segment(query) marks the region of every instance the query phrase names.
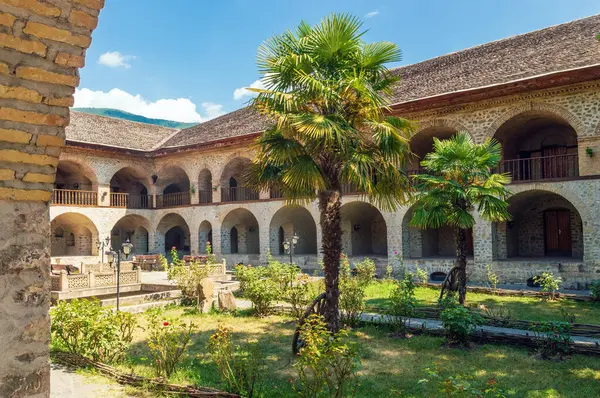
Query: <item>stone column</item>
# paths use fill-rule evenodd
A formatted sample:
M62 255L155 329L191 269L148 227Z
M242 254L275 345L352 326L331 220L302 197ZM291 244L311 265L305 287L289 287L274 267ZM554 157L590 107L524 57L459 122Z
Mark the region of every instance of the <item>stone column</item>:
M200 244L199 235L198 231L190 231L190 251L191 255L199 255L200 253Z
M110 185L104 184L99 184L98 187L98 206L106 206L104 207L110 206Z
M218 182L213 181L212 196L212 201L213 203L217 203L221 202L221 188L218 184ZM213 188L216 187L216 189Z
M259 227L259 244L260 258L260 262L264 264L267 260L267 255L270 249L270 217L261 217L258 219ZM271 254L277 254L276 252Z
M73 92L80 82L77 69L84 66L85 49L91 44L91 33L95 29L99 12L105 0L67 0L47 2L37 1L4 0L0 2L0 12L3 37L0 41L0 85L5 88L0 90L0 215L3 224L0 230L0 280L2 304L0 308L0 351L3 355L0 365L0 397L49 397L50 385L49 349L50 259L50 232L48 204L50 200L61 148L64 144L65 128L69 122L69 107L73 105Z
M485 265L493 261L493 242L492 225L490 222L483 220L477 212L474 212L475 222L473 229L474 260L476 265Z

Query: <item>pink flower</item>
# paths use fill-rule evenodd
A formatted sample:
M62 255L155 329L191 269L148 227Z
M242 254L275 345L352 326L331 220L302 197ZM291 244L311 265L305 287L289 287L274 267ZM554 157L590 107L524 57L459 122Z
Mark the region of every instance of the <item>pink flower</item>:
M395 256L396 254L397 256L398 252L396 250L393 252Z
M172 250L176 250L176 246L172 246Z
M165 327L169 325L169 322L165 321L164 323L163 321L163 326L165 326Z

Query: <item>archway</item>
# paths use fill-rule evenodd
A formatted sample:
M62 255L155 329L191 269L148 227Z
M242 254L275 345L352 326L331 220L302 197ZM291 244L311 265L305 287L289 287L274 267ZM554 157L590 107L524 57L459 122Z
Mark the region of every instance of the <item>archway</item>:
M69 161L59 161L57 168L53 196L52 204L63 205L92 206L97 205L97 180L93 170L87 166Z
M499 170L512 174L513 181L534 181L574 177L579 175L577 134L575 130L564 118L548 111L538 110L529 110L521 113L509 119L499 127L494 136L503 146L503 161Z
M212 191L213 193L212 184L212 176L211 171L205 168L199 174L198 181L198 185L199 203L203 204L204 203L212 203Z
M212 226L210 222L206 220L201 222L199 229L199 253L207 253L206 248L207 250L207 244L209 241L211 245L213 244L212 231ZM214 249L213 252L214 254Z
M236 157L228 162L222 172L220 181L221 187L221 201L226 202L230 202L252 200L257 200L259 197L258 192L245 186L245 173L251 164L249 159L241 157Z
M162 218L157 227L156 233L157 241L157 247L160 249L164 249L165 253L169 253L174 246L180 255L189 254L190 252L190 230L188 225L181 215L174 213L169 213Z
M341 208L342 224L342 246L345 253L350 256L366 256L370 257L387 256L387 229L385 221L380 211L375 207L368 203L360 201L355 201L344 204Z
M402 227L403 249L403 258L408 259L417 259L422 258L441 259L445 258L452 259L456 257L456 250L454 232L453 228L449 226L445 226L435 229L423 229L411 226L410 223L413 215L414 205L406 213L403 218ZM473 232L470 228L467 238L468 256L473 256Z
M294 254L317 255L317 233L316 224L311 214L306 208L297 206L284 206L277 211L273 216L270 223L270 229L269 233L270 239L270 250L273 255L284 255L283 242L288 239L288 242L295 233L298 237L298 242L294 250Z
M111 193L110 202L111 206L116 207L139 208L149 208L152 204L151 198L148 194L148 188L151 184L145 172L132 167L124 167L114 174L110 182L110 189Z
M256 254L260 253L259 238L259 228L257 219L248 209L239 208L231 211L224 217L221 229L221 249L223 254Z
M458 132L455 128L448 126L431 126L420 131L411 138L410 145L410 149L414 156L411 157L408 167L409 174L417 174L421 172L422 168L420 163L425 157L429 153L433 150L434 138L437 138L442 140L450 138Z
M51 257L78 256L94 256L98 255L98 250L97 246L98 238L98 231L94 223L87 217L79 213L69 212L57 216L51 223Z
M158 175L157 186L157 190L159 193L157 196L157 208L163 208L187 205L191 204L190 181L186 172L181 167L175 166L167 166L160 171Z
M513 221L494 224L495 254L499 260L518 258L532 259L549 258L582 259L584 252L583 225L581 217L577 210L567 199L555 193L537 190L532 190L519 193L509 199L509 211L513 217Z
M133 244L132 254L143 254L149 252L149 237L150 223L145 217L138 215L131 214L123 217L114 225L111 231L111 239L112 247L116 249L120 247L122 243L128 240Z

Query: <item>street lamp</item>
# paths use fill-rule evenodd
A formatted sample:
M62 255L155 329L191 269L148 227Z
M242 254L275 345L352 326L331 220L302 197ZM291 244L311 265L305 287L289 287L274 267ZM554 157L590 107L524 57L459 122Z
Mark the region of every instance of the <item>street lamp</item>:
M297 244L299 239L298 235L295 232L292 237L291 241L287 239L283 242L283 244L285 251L289 253L290 257L290 265L293 264L293 255L294 249Z
M98 240L96 243L98 251L101 251L102 263L104 263L104 249L105 247L109 247L110 241L110 237L107 236L102 242L102 240Z
M120 271L121 253L125 254L126 260L131 251L133 247L128 238L121 246L120 250L116 253L111 247L111 250L106 252L108 262L111 268L116 256L116 260L117 286L117 312L119 311L120 303Z

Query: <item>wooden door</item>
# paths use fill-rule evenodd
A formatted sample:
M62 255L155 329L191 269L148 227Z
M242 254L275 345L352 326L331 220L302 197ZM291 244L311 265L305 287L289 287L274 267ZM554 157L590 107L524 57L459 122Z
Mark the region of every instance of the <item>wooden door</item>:
M569 210L549 210L544 213L545 241L546 255L562 255L571 256L572 246L570 226L570 214Z

